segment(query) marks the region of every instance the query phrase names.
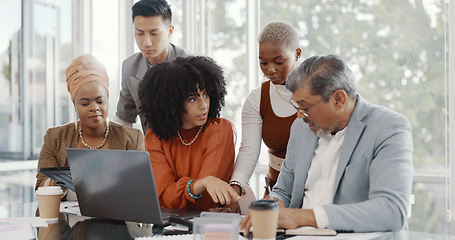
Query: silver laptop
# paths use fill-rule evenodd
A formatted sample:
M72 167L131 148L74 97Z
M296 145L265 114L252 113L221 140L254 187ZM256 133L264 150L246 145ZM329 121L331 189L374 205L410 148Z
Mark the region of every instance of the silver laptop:
M143 151L125 150L109 150L68 148L66 151L74 186L76 191L79 207L82 215L100 218L134 221L138 222L159 224L163 223L162 209L160 209L159 201L157 195L150 158L148 152ZM174 215L179 215L179 211L174 211Z

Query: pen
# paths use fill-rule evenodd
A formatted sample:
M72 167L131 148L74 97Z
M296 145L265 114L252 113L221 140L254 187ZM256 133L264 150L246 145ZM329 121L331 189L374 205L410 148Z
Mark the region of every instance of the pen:
M265 178L266 187L269 193L271 193L271 189L270 184L266 175Z

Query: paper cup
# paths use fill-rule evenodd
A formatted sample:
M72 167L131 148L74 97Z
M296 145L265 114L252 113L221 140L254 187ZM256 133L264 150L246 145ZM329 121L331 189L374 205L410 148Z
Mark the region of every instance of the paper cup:
M256 240L274 240L276 236L277 227L279 210L279 206L276 201L268 200L256 200L258 201L253 201L250 205L251 218L252 222L253 232L253 238Z
M63 190L58 186L51 186L47 187L39 187L36 192L38 200L40 218L45 219L49 223L53 223L58 222L59 213L61 198L63 194Z

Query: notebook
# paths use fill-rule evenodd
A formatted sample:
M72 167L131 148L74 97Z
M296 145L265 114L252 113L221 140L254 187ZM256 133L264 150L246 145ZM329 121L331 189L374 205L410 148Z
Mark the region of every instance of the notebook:
M79 207L82 215L87 216L101 218L123 220L146 223L161 224L172 215L184 218L194 217L199 215L199 211L168 209L161 209L159 203L156 190L150 158L148 152L131 150L112 150L90 149L68 148L66 151L74 186L76 191Z
M333 236L337 235L337 231L330 229L325 229L317 228L306 226L302 227L301 227L294 229L279 229L278 228L277 233L284 232L286 235L290 236L291 235L300 235L319 236Z
M136 237L135 240L161 240L159 239L168 240L188 240L201 239L202 237L203 236L199 236L196 239L194 234L187 234L185 235L178 235L162 236L144 237ZM240 235L238 235L237 238L239 240L246 240L248 239Z

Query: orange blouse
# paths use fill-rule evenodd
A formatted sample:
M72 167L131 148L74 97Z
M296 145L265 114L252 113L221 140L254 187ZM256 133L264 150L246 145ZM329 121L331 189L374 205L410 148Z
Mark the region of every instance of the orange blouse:
M187 191L187 184L192 179L196 180L189 186L193 194L193 184L199 179L209 175L217 177L224 181L228 182L233 171L235 154L234 138L232 125L228 120L220 118L214 119L209 119L195 141L191 145L187 146L183 145L178 136L174 136L167 140L160 139L149 129L145 136L145 149L149 152L150 156L159 200L161 207L169 208L184 209L206 210L218 206L206 191L203 192L202 197L197 200L193 199ZM185 143L191 142L199 130L199 126L191 129L179 129L181 135Z

